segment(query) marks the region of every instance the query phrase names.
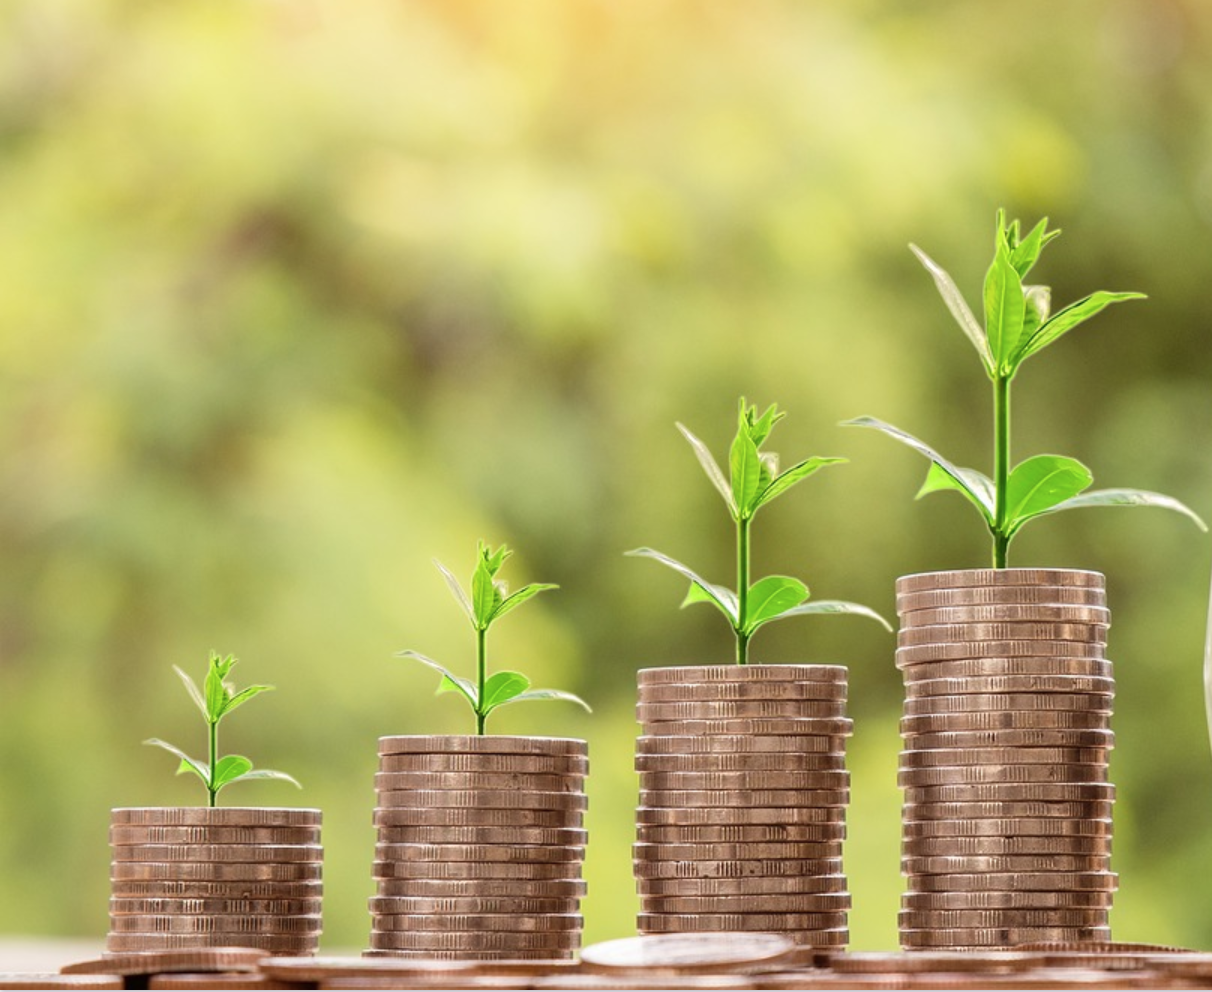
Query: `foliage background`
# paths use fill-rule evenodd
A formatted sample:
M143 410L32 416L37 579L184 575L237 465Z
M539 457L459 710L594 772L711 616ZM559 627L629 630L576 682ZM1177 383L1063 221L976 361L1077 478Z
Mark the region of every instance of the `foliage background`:
M962 463L989 466L987 381L905 244L921 243L977 300L997 207L1066 229L1040 265L1060 304L1096 288L1144 290L1151 299L1113 309L1027 367L1016 391L1016 453L1069 453L1091 464L1098 484L1157 488L1212 514L1212 369L1206 291L1212 266L1212 9L1196 0L1028 0L1011 6L947 0L805 3L794 0L418 0L414 2L3 0L0 28L0 933L104 934L110 806L197 803L199 791L141 739L157 735L201 751L202 730L169 665L201 672L210 647L242 657L238 678L280 687L225 725L225 744L306 784L236 786L226 802L318 805L326 815L326 949L366 946L376 737L389 733L465 732L468 718L453 699L430 700L431 674L391 656L410 646L457 666L471 664L471 638L430 558L468 573L477 538L513 544L512 580L561 583L495 634L495 660L592 700L594 717L557 704L501 711L496 731L587 736L592 757L587 940L632 932L633 672L642 666L729 660L728 630L709 610L678 612L681 582L622 551L649 543L722 580L732 555L728 518L673 424L680 419L722 452L740 395L790 411L772 445L788 458L817 453L851 457L766 512L755 534L755 571L801 575L820 596L855 599L892 616L895 575L985 563L988 539L956 496L912 502L926 464L886 439L835 425L864 412L898 423ZM1108 573L1117 679L1116 938L1212 947L1212 841L1212 778L1199 684L1209 545L1177 516L1109 509L1035 523L1016 543L1012 564L1083 566ZM853 807L847 853L855 948L893 948L898 892L897 720L901 695L891 636L864 620L825 617L768 628L754 644L757 660L843 662L851 666Z

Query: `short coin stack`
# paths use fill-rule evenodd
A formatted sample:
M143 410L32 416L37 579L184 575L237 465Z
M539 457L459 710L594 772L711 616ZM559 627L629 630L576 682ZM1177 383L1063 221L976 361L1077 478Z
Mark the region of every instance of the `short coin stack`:
M582 817L587 804L583 783L588 770L587 743L571 739L488 736L404 736L380 738L375 821L377 840L374 870L378 893L369 901L372 921L369 956L478 960L571 958L580 945L583 920L578 908L585 888L581 870L586 840Z
M897 659L906 683L899 782L904 792L902 870L909 880L899 920L902 947L943 949L1007 947L1031 942L1109 940L1108 913L1118 880L1110 868L1114 790L1107 776L1114 680L1105 649L1109 621L1102 574L1070 570L1013 569L934 573L903 577L897 583L897 607L901 622Z
M847 670L839 665L730 665L640 670L638 716L644 732L637 740L636 766L641 778L633 865L642 904L637 926L641 934L705 931L759 931L780 933L810 946L838 948L847 944L850 899L841 860L850 783L845 766L845 743L853 724L846 716Z
M116 808L111 815L110 843L112 847L110 929L106 942L107 953L153 952L209 947L249 947L280 955L315 954L321 929L322 876L321 817L320 810L263 808L185 808Z

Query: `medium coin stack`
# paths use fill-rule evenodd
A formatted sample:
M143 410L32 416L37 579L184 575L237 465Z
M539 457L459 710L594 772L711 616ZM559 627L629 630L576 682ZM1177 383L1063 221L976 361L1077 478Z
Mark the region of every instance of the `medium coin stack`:
M580 947L583 919L578 909L585 887L581 870L586 841L582 817L588 801L583 786L588 767L587 746L583 740L495 736L399 736L379 739L380 770L376 777L377 806L374 816L377 840L374 868L377 890L369 905L372 921L369 956L486 960L503 959L567 959Z
M644 731L637 741L636 767L641 779L633 867L641 900L638 928L641 934L707 931L760 931L784 934L806 945L837 948L847 944L850 899L841 860L850 783L845 766L845 743L853 724L846 716L847 670L839 665L731 665L649 669L638 672L638 718Z
M110 843L112 848L110 922L105 951L110 954L157 952L210 947L249 947L281 955L315 954L321 930L322 873L321 812L314 809L246 808L182 808L116 808L111 815Z
M1107 776L1114 679L1104 651L1110 622L1102 574L1075 570L1013 569L932 573L903 577L897 582L897 607L901 622L896 659L907 686L898 781L904 793L902 871L909 881L900 916L901 944L907 949L1003 948L1031 942L1109 940L1108 914L1118 879L1110 870L1114 789Z

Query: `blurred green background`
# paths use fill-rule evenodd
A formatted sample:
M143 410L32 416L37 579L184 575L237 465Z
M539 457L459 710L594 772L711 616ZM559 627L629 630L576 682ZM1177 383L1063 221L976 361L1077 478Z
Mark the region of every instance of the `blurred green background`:
M646 543L723 582L731 573L731 521L673 424L680 419L722 454L732 435L738 396L788 410L771 443L786 459L822 454L850 457L765 511L755 532L754 572L800 575L820 597L855 599L892 616L896 575L986 563L989 542L975 514L954 494L913 503L926 463L887 439L836 422L871 413L919 435L962 464L990 466L988 381L906 244L920 243L977 302L998 206L1031 223L1046 213L1065 232L1036 271L1060 305L1097 288L1142 290L1151 299L1114 308L1026 366L1016 388L1015 455L1054 451L1086 460L1099 484L1167 491L1212 516L1212 353L1208 340L1212 250L1212 7L1197 0L853 1L501 0L242 0L2 0L0 37L0 933L102 936L107 926L109 808L198 803L201 789L140 740L156 735L201 752L204 731L170 666L201 675L209 648L239 655L238 680L279 686L224 725L224 745L304 781L233 786L225 803L321 806L326 844L326 950L366 946L377 736L467 731L467 714L453 697L432 700L433 674L391 656L408 646L470 671L471 634L430 559L468 575L478 538L516 547L508 578L561 584L494 632L493 661L591 700L592 718L565 704L509 707L490 722L497 732L587 736L592 756L587 941L631 933L635 669L731 659L731 635L713 610L677 610L684 588L672 573L621 553ZM1107 572L1117 676L1117 939L1212 946L1212 773L1199 686L1210 546L1184 519L1158 511L1102 510L1047 519L1024 531L1010 563L1094 568ZM840 662L851 666L853 802L846 856L854 894L853 947L893 948L899 892L898 678L890 635L860 618L793 620L761 632L754 660Z

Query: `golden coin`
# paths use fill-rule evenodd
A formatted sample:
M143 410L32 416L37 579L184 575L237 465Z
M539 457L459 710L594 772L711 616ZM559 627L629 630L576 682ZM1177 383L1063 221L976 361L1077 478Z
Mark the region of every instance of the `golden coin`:
M643 861L689 861L727 859L746 860L762 860L783 858L804 860L841 857L841 842L731 843L698 844L688 843L654 843L641 841L633 844L633 858Z
M966 732L996 730L1042 730L1065 729L1107 730L1110 714L1104 710L1078 711L1016 710L1001 712L990 711L941 713L903 717L900 723L901 734L906 737L919 733L940 732Z
M794 771L760 770L728 772L704 771L643 771L640 775L641 789L648 790L730 790L847 789L850 783L849 771L843 770L798 770Z
M581 810L558 809L543 809L451 807L423 808L401 806L397 807L379 807L374 810L373 821L377 827L406 827L417 826L440 827L473 827L571 829L581 829L583 817Z
M381 896L369 898L369 911L376 915L409 915L428 914L440 916L458 915L509 914L525 916L539 914L576 914L579 910L579 897L547 898L524 896L502 897L389 897Z
M375 788L378 793L413 790L516 790L521 792L583 793L585 780L583 775L505 772L446 772L412 771L408 772L380 772L375 775Z
M679 914L722 914L755 912L830 913L843 913L851 907L851 894L845 891L832 893L737 895L697 896L644 896L642 901L644 912Z
M975 765L905 769L898 771L898 784L906 788L989 783L1048 783L1107 782L1109 774L1105 764L1071 764L1037 765L1033 764Z
M1066 927L1107 926L1108 908L1078 909L1058 909L1021 909L930 911L901 911L898 920L901 929L943 929L972 928L985 929L1035 927Z
M1030 603L994 604L980 605L953 605L904 612L900 615L906 628L955 624L964 625L976 623L1018 623L1027 622L1052 624L1056 623L1100 626L1106 628L1110 626L1111 614L1109 609L1100 605L1073 605Z
M1001 693L912 697L905 699L903 710L906 717L913 716L992 711L998 713L1013 711L1065 711L1111 713L1113 699L1105 693L1073 693L1061 694Z
M750 700L722 700L695 702L638 702L636 709L638 721L645 724L697 720L736 720L748 718L758 721L779 718L802 719L810 718L823 719L845 717L845 705L843 701L800 699Z
M253 827L129 825L117 825L110 828L109 841L113 846L158 844L173 845L237 844L242 845L318 845L320 841L320 828L316 826L291 827L287 826Z
M1048 817L1030 818L987 818L971 819L907 820L902 823L902 834L905 839L936 837L957 838L965 837L1018 838L1067 837L1110 838L1112 834L1112 819L1098 819Z
M650 879L702 879L743 878L757 876L792 876L833 875L841 872L841 856L833 858L735 861L731 860L705 860L690 862L633 861L633 872L637 878Z
M636 812L637 823L660 825L759 825L837 823L844 817L845 806L816 806L781 807L665 807L639 806Z
M837 929L846 927L848 915L845 911L830 913L785 913L759 912L732 914L716 913L685 914L642 912L637 915L637 928L644 933L673 933L709 930L780 932L787 930Z
M261 882L245 880L206 881L170 879L128 879L111 881L111 897L172 898L203 899L211 898L228 899L320 899L324 886L319 878L309 881L269 881Z
M584 793L483 788L474 790L425 790L381 791L377 796L380 806L389 808L410 807L431 808L520 809L582 810L588 807Z
M895 657L897 668L904 668L919 664L931 664L948 661L1013 658L1041 657L1069 661L1089 660L1106 661L1106 643L1077 640L1025 639L1009 640L970 640L930 643L915 646L897 646Z
M804 753L790 752L724 753L713 752L685 754L636 754L635 767L638 772L663 772L667 773L686 772L730 772L737 773L779 771L784 772L846 770L845 753Z
M241 934L224 934L220 937L206 933L110 933L105 940L106 954L123 955L134 953L144 954L154 952L197 950L215 947L224 949L240 947L256 949L268 954L311 954L318 947L318 934L277 935L245 933Z
M585 948L581 956L583 967L593 970L621 970L709 972L767 965L789 958L795 950L795 943L783 936L765 934L716 932L702 935L674 935L627 937L594 944Z
M896 611L901 616L922 610L969 606L1028 605L1067 605L1106 607L1106 591L1096 587L1056 586L1051 585L975 586L896 594Z
M458 879L422 879L418 878L396 879L377 879L376 890L379 898L508 898L520 897L548 899L584 897L588 886L582 879L488 879L480 878Z
M1109 938L1110 927L1018 927L1020 928L970 929L940 929L914 930L902 929L899 933L903 947L1015 946L1043 940L1090 941Z
M905 685L907 694L912 697L1015 693L1092 693L1113 697L1115 690L1115 679L1084 676L1056 675L1041 676L980 676L964 678L946 678L917 680L907 679Z
M764 682L749 681L745 682L721 682L694 684L680 683L664 683L640 686L638 699L641 703L769 700L795 700L844 701L847 697L847 684L842 682L806 681L801 682L789 681Z
M112 896L109 902L109 912L111 916L133 915L176 915L249 916L272 915L282 916L320 914L322 907L321 898L265 899L133 897Z
M372 864L372 874L375 879L448 879L455 880L478 879L566 880L578 877L580 869L579 863L554 862L550 863L502 863L423 861L419 860L406 861L376 859Z
M1105 764L1108 755L1104 748L1065 748L1025 746L1012 747L921 749L915 748L903 750L900 755L899 765L901 769L967 765L1036 764Z
M530 932L487 931L477 929L469 931L415 931L403 930L381 931L371 930L370 945L376 949L443 950L483 950L506 951L535 950L575 950L580 946L581 936L579 931Z
M1080 587L1098 589L1105 589L1105 576L1099 572L1073 569L999 568L940 571L903 576L896 580L896 595L924 591L981 586L1003 587L1008 586L1039 586Z
M198 881L275 881L288 882L321 880L322 865L317 862L291 862L269 863L241 862L192 862L186 861L162 862L114 861L111 865L110 879L116 881L162 879Z
M814 806L826 806L845 807L850 802L849 788L837 789L805 790L735 790L730 792L721 790L657 790L641 789L639 794L640 804L644 806L669 807L728 807L743 803L752 804L752 808L768 808ZM770 822L756 820L752 822Z
M1104 658L1070 658L1036 656L1028 657L972 658L926 662L900 667L905 683L940 678L963 678L999 676L1055 676L1062 675L1113 678L1113 662Z
M637 878L637 888L642 900L656 896L704 897L725 896L754 896L766 894L788 895L799 894L839 893L848 891L846 875L836 873L780 876L685 878Z
M181 972L256 972L260 962L266 958L266 953L255 949L229 947L127 954L106 953L104 957L69 964L59 969L62 975L104 975L135 976Z
M1116 787L1108 783L1085 782L1057 783L981 783L905 788L905 803L958 802L1034 802L1113 801Z
M428 932L433 931L474 931L533 932L580 931L583 927L583 917L577 912L562 914L551 913L529 914L508 913L504 914L376 914L373 925L379 932L402 931Z
M1112 800L1080 801L1014 801L929 803L924 805L906 804L902 807L903 821L926 820L953 820L962 821L986 819L991 822L1002 820L1063 818L1072 821L1110 821L1113 808Z
M771 843L840 841L845 839L846 829L844 822L830 823L729 825L662 825L640 824L636 827L639 841L653 843L697 844L766 842Z
M380 826L377 830L377 841L388 844L409 843L492 844L551 845L584 847L587 842L588 834L584 828L574 828L470 826L422 826Z
M985 891L1002 893L1040 890L1048 892L1095 890L1113 892L1118 889L1118 875L1107 871L1067 872L1048 871L1034 872L1015 869L1007 873L984 871L975 874L956 873L920 875L914 878L912 884L916 892L960 892Z
M947 731L931 733L918 733L907 735L906 742L914 748L927 749L974 749L998 747L1027 748L1059 747L1070 748L1100 748L1110 751L1114 744L1114 733L1108 730L1052 729L1029 730Z
M534 774L587 775L589 768L588 758L580 755L457 753L453 752L428 753L403 752L380 754L378 769L382 772L427 772L484 773L502 772Z
M580 862L584 860L585 850L583 846L499 844L487 845L416 843L380 843L375 845L375 858L383 860L459 862L536 864Z
M661 733L637 737L637 754L655 754L814 752L844 753L845 739L853 733L853 721L847 718L834 720L777 721L775 725L786 731L775 734L751 733L748 729L738 733L729 734L717 733L712 736L702 736L700 730L686 736L667 732L667 725L662 725ZM752 721L742 721L747 728L752 728ZM724 721L731 724L739 721Z
M157 862L276 863L320 863L323 859L323 847L317 844L284 845L266 844L197 844L167 845L156 844L136 845L114 845L113 860L117 862Z
M908 910L947 910L1037 909L1110 908L1115 892L1107 890L1072 891L1014 891L912 892L902 895L902 906Z
M728 664L726 665L690 666L642 669L637 672L637 682L639 686L669 683L741 682L748 681L817 681L846 683L849 671L845 666L784 664L762 665L751 664L743 665Z
M589 754L587 741L577 739L494 735L418 735L414 736L389 736L379 738L378 751L379 755L406 753L451 753L574 755L585 757Z
M137 807L111 809L111 825L201 826L208 825L228 827L267 827L272 826L319 827L321 823L321 811L317 809L293 809L237 807L171 807L155 808Z
M132 914L110 917L110 934L134 933L149 934L201 934L224 935L260 934L283 935L321 932L322 923L320 914L284 916L280 915L262 916L240 915L221 916L211 914L199 915L160 914L156 915Z
M961 837L947 836L930 838L906 838L903 843L903 853L915 856L1022 855L1111 855L1111 838L1107 836L1043 836Z

